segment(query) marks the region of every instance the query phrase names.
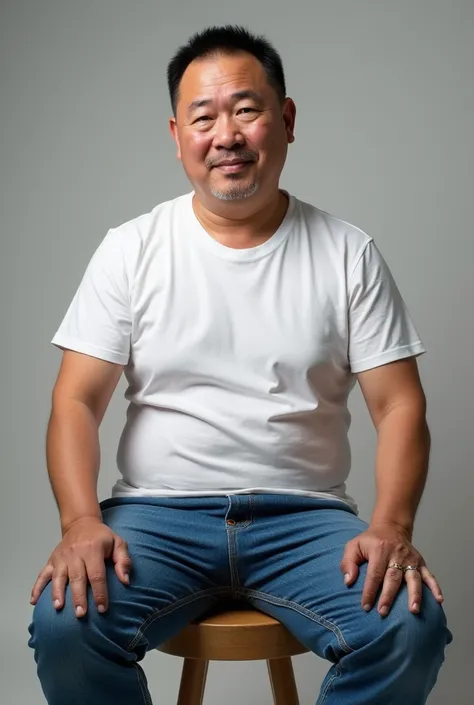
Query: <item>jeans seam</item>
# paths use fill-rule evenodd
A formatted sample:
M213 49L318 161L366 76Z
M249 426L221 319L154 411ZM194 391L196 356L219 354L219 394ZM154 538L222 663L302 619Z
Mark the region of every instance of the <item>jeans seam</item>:
M218 587L214 588L210 588L191 594L156 611L151 614L142 622L133 638L125 648L129 652L133 650L136 645L144 635L149 626L158 619L178 609L204 597L209 597L218 596L229 592L229 587Z
M335 671L331 677L327 681L324 687L321 691L317 701L315 705L324 705L324 703L331 687L336 679L341 675L340 665L336 663L335 667Z
M144 681L143 674L141 667L137 663L133 663L136 670L138 682L143 699L144 705L152 705L151 697Z
M318 614L313 611L292 601L270 595L257 590L239 587L236 591L246 597L251 598L260 599L271 604L283 606L293 610L314 621L323 627L333 632L337 639L339 646L346 654L355 652L347 643L339 627L328 619Z
M229 562L231 574L231 583L232 593L234 597L236 589L240 586L240 582L236 563L237 561L237 553L235 543L236 534L232 529L227 531L227 538L229 558Z

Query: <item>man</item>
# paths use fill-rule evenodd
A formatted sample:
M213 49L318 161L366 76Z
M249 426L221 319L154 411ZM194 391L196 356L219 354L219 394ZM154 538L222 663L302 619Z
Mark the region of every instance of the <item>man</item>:
M236 27L212 28L194 36L169 62L168 77L173 113L169 127L193 190L107 233L93 257L77 293L53 342L64 350L47 436L48 470L61 517L62 540L39 575L32 592L34 616L30 631L42 687L50 705L127 705L151 702L140 662L143 656L226 596L245 600L283 622L309 649L333 662L317 702L326 704L421 705L434 685L450 635L445 623L440 586L411 542L415 514L426 479L430 440L415 357L425 351L391 275L371 237L279 188L279 179L294 132L295 104L287 96L280 57L267 41ZM379 437L376 462L377 499L369 525L362 521L344 487L350 464L347 397L358 380ZM129 409L118 452L119 479L110 498L99 505L96 488L99 468L98 428L123 370L127 378Z

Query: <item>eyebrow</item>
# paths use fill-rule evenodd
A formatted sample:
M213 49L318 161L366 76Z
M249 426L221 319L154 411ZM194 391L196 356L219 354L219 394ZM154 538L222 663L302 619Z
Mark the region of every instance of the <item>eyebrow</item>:
M254 100L257 104L261 105L263 102L261 95L252 90L248 89L236 92L232 94L231 99L233 102L237 102L241 100L248 99ZM197 99L190 103L187 112L188 116L195 110L199 108L208 106L212 103L212 99Z

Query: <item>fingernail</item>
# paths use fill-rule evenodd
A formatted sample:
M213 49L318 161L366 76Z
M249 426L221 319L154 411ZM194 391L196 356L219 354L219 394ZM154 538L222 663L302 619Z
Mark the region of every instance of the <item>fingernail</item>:
M444 597L440 592L438 595L438 599L442 601L444 601Z
M346 573L344 576L344 581L346 585L349 582L350 578L350 574Z
M59 599L56 599L54 602L54 606L56 609L60 607L60 603L61 604Z
M125 582L128 583L129 583L130 579L129 580L129 575L127 572L124 576Z
M419 610L419 604L415 602L416 603L413 603L412 607L413 611L418 612Z
M98 612L102 614L105 613L106 609L104 605L103 606L102 604L98 606Z
M368 603L366 603L363 607L364 610L368 612L369 611L371 610L372 605Z
M385 617L386 616L388 615L389 610L387 606L382 606L384 607L381 607L379 612L381 616Z
M76 609L76 615L79 616L83 616L84 614L84 608L83 610L82 606L77 606Z
M35 599L36 598L32 597L30 599L30 604L34 604L35 603Z

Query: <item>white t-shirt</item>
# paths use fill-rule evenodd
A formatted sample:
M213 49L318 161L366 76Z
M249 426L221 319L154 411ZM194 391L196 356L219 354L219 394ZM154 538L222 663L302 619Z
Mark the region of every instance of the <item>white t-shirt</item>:
M94 254L65 317L52 342L58 346L124 365L129 405L116 459L121 476L112 490L113 496L187 496L261 492L297 494L338 499L357 509L344 487L350 468L348 396L356 381L355 373L425 352L392 276L372 238L359 229L289 194L289 208L278 230L264 243L248 249L231 249L212 238L199 223L192 209L193 192L158 205L152 211L109 231Z

